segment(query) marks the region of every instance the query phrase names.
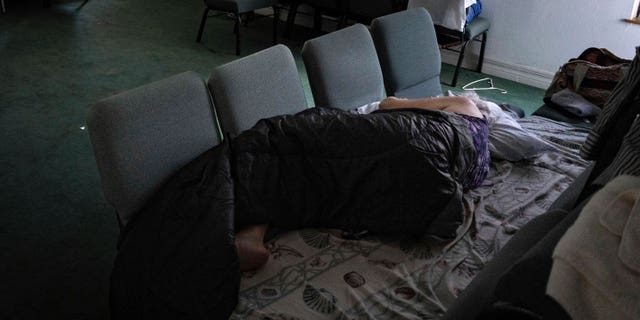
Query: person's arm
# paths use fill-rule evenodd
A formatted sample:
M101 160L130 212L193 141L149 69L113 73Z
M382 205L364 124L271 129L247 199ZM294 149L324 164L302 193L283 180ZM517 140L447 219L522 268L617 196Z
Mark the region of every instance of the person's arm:
M392 96L386 98L380 103L379 108L384 110L393 109L415 108L429 110L437 110L469 115L471 116L482 117L482 114L473 102L469 99L465 97L459 97L455 96L449 97L441 97L417 99L401 99Z

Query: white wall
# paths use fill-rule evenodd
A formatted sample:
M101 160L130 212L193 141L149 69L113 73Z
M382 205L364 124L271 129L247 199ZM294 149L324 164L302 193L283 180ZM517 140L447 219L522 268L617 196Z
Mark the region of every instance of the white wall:
M633 58L636 46L640 45L640 25L626 23L621 19L630 17L634 0L484 0L482 16L488 18L492 24L489 35L483 72L543 88L547 87L556 69L570 58L575 57L588 47L603 47L624 58ZM474 44L471 57L465 60L465 65L475 63L480 44ZM451 64L454 57L443 51L443 60Z

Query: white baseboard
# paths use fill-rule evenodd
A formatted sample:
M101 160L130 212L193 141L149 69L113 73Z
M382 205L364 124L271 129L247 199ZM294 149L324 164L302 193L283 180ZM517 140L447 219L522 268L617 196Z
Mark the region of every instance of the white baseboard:
M554 73L521 65L506 63L490 59L485 56L482 73L510 80L542 89L546 89L551 83ZM477 67L478 54L467 52L463 61L462 67L473 70ZM446 50L441 50L442 62L456 66L458 57L457 53Z

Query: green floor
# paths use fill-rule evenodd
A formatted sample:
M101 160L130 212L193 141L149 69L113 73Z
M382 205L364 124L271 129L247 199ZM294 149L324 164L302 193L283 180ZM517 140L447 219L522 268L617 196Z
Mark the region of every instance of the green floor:
M195 39L203 5L201 0L192 0L180 2L163 0L91 0L81 8L81 2L60 2L45 10L39 1L6 0L8 13L0 16L0 126L1 130L0 161L0 319L98 319L108 317L107 299L109 271L114 257L118 230L114 214L103 198L84 119L88 106L101 98L188 70L194 70L206 78L214 67L235 59L231 21L225 17L211 18L204 33L204 44L195 43ZM521 106L530 112L541 104L542 90L495 78L495 85L509 90L509 94L491 93L491 98ZM245 53L255 52L270 45L270 20L262 18L243 30L243 48ZM310 104L310 92L299 54L302 43L311 34L308 30L298 29L293 40L285 42L294 53ZM466 70L458 81L461 85L483 76ZM449 82L453 67L444 65L442 79Z

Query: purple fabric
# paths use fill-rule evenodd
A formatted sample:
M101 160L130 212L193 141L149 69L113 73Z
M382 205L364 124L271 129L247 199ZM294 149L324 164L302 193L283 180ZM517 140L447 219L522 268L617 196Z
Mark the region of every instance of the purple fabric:
M474 146L476 150L476 159L475 164L467 169L467 173L463 182L462 182L464 189L471 189L480 186L488 174L490 162L490 156L488 138L489 129L487 121L485 117L481 118L462 114L458 114L462 117L467 120L469 131L473 141Z

